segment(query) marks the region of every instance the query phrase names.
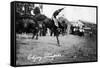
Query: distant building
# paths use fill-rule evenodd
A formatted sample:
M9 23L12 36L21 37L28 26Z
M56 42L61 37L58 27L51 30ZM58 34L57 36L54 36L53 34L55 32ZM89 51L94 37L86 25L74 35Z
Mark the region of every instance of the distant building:
M72 25L73 26L82 28L84 25L80 20L76 21L71 23Z

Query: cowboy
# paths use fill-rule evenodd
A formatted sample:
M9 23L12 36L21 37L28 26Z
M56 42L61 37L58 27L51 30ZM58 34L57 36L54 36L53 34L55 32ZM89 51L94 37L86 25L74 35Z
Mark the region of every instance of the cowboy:
M52 18L56 26L58 27L58 22L56 16L65 8L62 8L57 10L53 13L53 17Z

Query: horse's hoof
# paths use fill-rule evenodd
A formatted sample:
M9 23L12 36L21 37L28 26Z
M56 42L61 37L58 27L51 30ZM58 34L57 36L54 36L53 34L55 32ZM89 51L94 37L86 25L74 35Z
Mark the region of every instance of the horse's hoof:
M61 45L60 44L56 45L60 47Z
M34 39L34 37L31 38Z
M38 40L38 38L35 39Z

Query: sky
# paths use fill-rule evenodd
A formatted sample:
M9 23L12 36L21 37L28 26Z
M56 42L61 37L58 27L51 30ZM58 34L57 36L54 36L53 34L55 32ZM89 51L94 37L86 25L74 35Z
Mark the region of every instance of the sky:
M96 8L92 7L84 7L72 6L68 6L54 5L43 5L43 14L44 14L50 18L51 18L54 11L61 8L64 8L64 10L60 12L61 13L57 16L61 16L64 15L64 17L68 19L70 21L76 21L80 19L81 20L88 21L89 22L96 23Z

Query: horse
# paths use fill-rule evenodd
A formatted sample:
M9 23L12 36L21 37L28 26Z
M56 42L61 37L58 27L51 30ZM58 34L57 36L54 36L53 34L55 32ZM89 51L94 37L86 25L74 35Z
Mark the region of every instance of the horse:
M37 22L34 17L26 17L28 18L23 17L23 18L16 21L16 33L27 33L25 34L30 33L32 33L33 34L32 39L36 36L36 39L38 39L39 26Z
M60 28L56 26L54 20L51 19L51 18L47 18L42 22L44 22L46 29L47 27L50 31L50 35L51 37L53 33L54 35L55 36L57 40L58 46L60 46L59 38L58 37L60 33L60 29L59 31Z

